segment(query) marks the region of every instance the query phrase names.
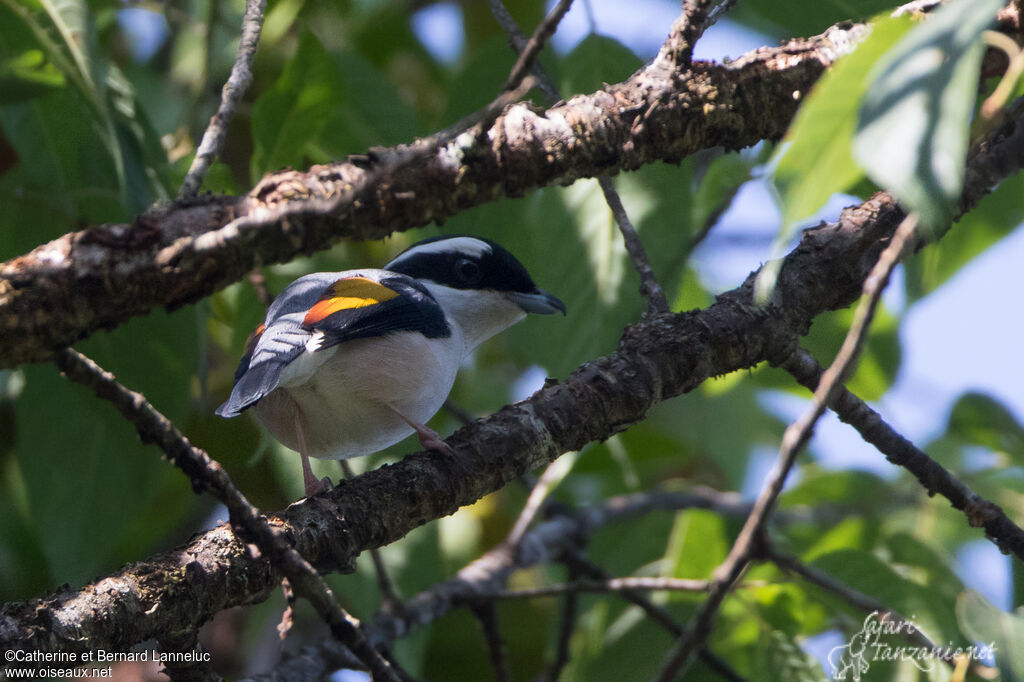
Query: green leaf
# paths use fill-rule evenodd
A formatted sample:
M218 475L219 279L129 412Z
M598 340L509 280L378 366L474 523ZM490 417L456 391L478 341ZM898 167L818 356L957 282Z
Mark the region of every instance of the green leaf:
M954 436L966 443L984 446L998 452L1003 452L1013 457L1018 466L1024 462L1024 428L1005 405L993 398L982 393L970 392L958 398L951 412L947 428L947 435Z
M338 67L312 32L305 31L300 36L296 53L274 84L254 103L252 117L253 144L252 173L257 177L286 166L301 167L309 162L310 145L319 138L336 108L342 106L348 94Z
M1024 219L1024 202L1019 201L1024 194L1024 174L1015 174L1001 182L993 192L984 197L974 209L959 219L958 223L944 235L942 239L921 250L905 261L907 295L911 302L931 292L950 279L977 256L1014 230Z
M63 75L46 57L41 49L30 49L18 54L0 59L0 106L44 95L53 89L63 87L65 83Z
M809 465L802 468L799 482L791 488L783 492L780 498L780 508L787 508L797 506L818 507L824 505L855 505L862 508L862 513L878 507L874 500L884 490L887 483L877 476L868 472L854 470L837 472L824 470L814 465Z
M857 124L858 106L867 88L869 73L878 60L913 25L909 17L883 17L871 24L871 33L853 53L840 59L814 87L800 108L783 141L773 177L782 204L783 241L788 240L795 225L818 211L833 194L848 190L863 177L863 171L853 160L851 147Z
M770 671L774 679L796 682L825 682L826 678L825 673L820 664L812 655L804 651L790 635L779 630L763 631L758 647L759 669L763 671Z
M893 3L886 0L792 0L782 3L771 0L746 0L737 4L736 8L729 13L729 19L751 26L762 32L771 34L780 38L789 38L795 36L811 36L822 32L835 23L846 20L864 20L893 7Z
M415 115L380 74L364 58L349 52L329 53L314 34L307 31L300 35L297 52L272 87L257 100L253 108L252 127L255 146L252 163L252 173L258 175L287 166L302 167L312 162L324 162L364 150L374 145L394 144L412 138L417 130Z
M759 155L736 153L728 153L714 159L698 177L696 190L693 194L691 213L691 223L698 229L710 229L728 206L743 184L751 179L753 170L759 161Z
M51 365L25 367L25 388L15 401L16 429L15 457L23 490L26 532L31 532L39 553L46 557L39 570L58 581L79 584L150 552L188 517L201 515L208 505L198 503L183 475L163 460L159 448L141 443L135 430L110 403L97 399L88 389L65 380ZM131 389L140 391L179 426L187 423L193 409L190 389L198 360L195 310L182 310L172 315L156 312L123 325L113 334L97 333L81 344L81 349Z
M968 590L961 595L956 607L957 619L964 633L972 640L993 647L997 664L1005 680L1024 680L1024 617L1015 613L1006 613L997 608L976 591Z
M561 94L567 98L573 94L593 92L599 90L607 83L616 83L626 79L634 71L642 65L642 61L628 48L613 38L596 34L590 34L579 43L561 62L559 71L565 74L561 81Z
M819 557L812 562L813 566L823 571L847 586L872 597L901 615L909 619L933 641L957 644L963 641L954 625L955 617L952 604L936 598L932 589L908 577L871 553L859 550L841 549ZM894 646L903 643L896 635L885 635L896 640L887 643ZM863 619L863 613L858 611L856 618ZM837 599L829 594L828 599L833 600ZM843 608L848 608L843 601Z
M883 306L879 306L855 370L846 387L861 399L870 401L880 399L892 384L899 369L902 351L899 336L899 320ZM810 331L804 340L805 347L826 365L835 357L852 323L855 313L854 307L819 315L813 322Z
M334 110L322 137L323 153L329 158L338 158L353 153L360 152L377 145L392 145L407 142L419 132L414 111L402 100L386 78L376 71L369 61L351 51L340 51L333 56L344 85L343 92L359 94L347 98Z
M853 148L855 158L874 182L894 192L908 211L917 212L925 228L935 230L946 228L961 192L968 141L968 126L976 97L979 68L984 49L980 36L994 21L995 13L1004 4L999 0L954 0L939 9L903 37L877 64L871 76L872 82L864 98Z
M714 512L693 509L678 512L666 550L666 558L670 564L669 576L677 578L708 579L713 571L724 559L728 551L728 545L723 517ZM683 598L684 593L671 593L670 598Z
M882 306L869 330L867 342L864 347L853 375L846 385L853 393L866 400L879 400L891 386L899 370L902 359L902 350L899 337L899 319ZM839 350L852 322L855 312L853 307L823 314L815 318L810 331L803 341L804 346L823 364L827 365ZM807 389L794 383L791 376L772 367L762 366L754 372L753 377L759 386L782 389L803 397L808 395Z

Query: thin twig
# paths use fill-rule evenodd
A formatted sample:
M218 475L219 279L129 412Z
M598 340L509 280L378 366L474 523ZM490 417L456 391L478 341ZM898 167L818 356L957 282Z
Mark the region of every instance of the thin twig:
M560 0L536 28L530 38L519 51L519 55L502 88L503 91L511 91L517 87L536 62L540 53L564 16L572 5L573 0Z
M286 606L277 628L279 638L285 640L294 625L294 609L296 601L295 593L290 584L287 578L281 581L281 586Z
M605 198L622 234L626 248L641 279L641 294L648 302L648 314L665 313L669 311L667 299L654 273L645 249L624 207L611 179L602 175L598 180ZM499 24L508 34L511 45L520 55L515 67L521 66L537 35L536 31L530 41L526 41L519 27L501 0L489 0L492 13ZM552 105L562 98L557 88L548 75L535 62L534 75L540 84L545 95ZM563 2L544 19L546 23L564 3L566 11L570 2ZM510 74L509 83L513 79Z
M246 8L242 21L242 26L236 58L229 77L222 90L220 105L205 131L195 156L179 192L179 200L195 197L210 167L224 145L229 124L252 79L252 65L261 34L266 0L246 0Z
M512 590L503 590L494 594L481 595L486 598L515 599L549 597L582 592L591 593L613 593L631 590L660 591L705 592L709 589L710 582L706 580L687 579L664 577L631 576L600 581L592 580L581 580L532 588L524 588Z
M815 394L812 406L785 431L775 467L726 559L713 573L713 583L708 597L688 624L685 632L668 656L658 679L667 682L675 679L689 667L696 652L702 648L712 630L717 612L724 599L762 544L766 523L774 508L785 481L800 452L809 440L816 422L839 390L852 368L866 338L868 329L881 295L894 267L902 257L908 243L912 238L918 221L915 213L903 220L863 284L864 297L858 306L850 329L833 363L824 374Z
M463 426L467 426L475 421L475 418L471 412L449 398L443 404L444 409Z
M68 379L89 387L99 398L111 402L138 431L143 441L157 444L171 463L183 471L197 493L209 492L229 509L232 527L242 540L254 544L288 579L293 588L310 602L338 640L350 648L376 678L395 681L399 679L390 665L368 642L361 630L359 622L335 602L331 590L316 571L261 514L235 486L224 469L203 450L192 445L170 420L151 406L142 394L129 390L118 382L114 376L77 351L67 348L55 356L55 362Z
M611 178L602 175L598 181L605 198L622 234L625 246L641 279L640 293L648 301L648 314L655 315L670 312L666 296L655 275L646 251L635 228L629 218L625 210Z
M712 8L708 13L704 28L705 31L712 26L735 6L738 2L738 0L725 0L718 5Z
M510 678L509 666L505 651L505 643L501 633L496 604L491 599L474 604L471 609L476 616L481 625L488 650L490 662L497 682L508 682Z
M269 308L275 296L270 292L267 286L265 277L260 269L254 269L248 275L248 279L259 301L265 308Z
M762 546L762 558L770 561L784 571L796 574L805 580L838 597L853 607L868 614L876 614L880 621L885 619L898 625L896 630L911 642L928 650L954 670L957 664L957 657L947 648L937 647L913 622L906 619L880 601L848 586L829 574L801 561L797 557L778 550L770 542ZM994 672L992 668L981 663L975 659L971 661L971 669L977 674L981 674L984 679L988 679L987 673Z
M679 637L684 633L684 629L666 609L653 603L643 591L636 589L623 589L614 593L641 608L652 621L674 636ZM581 574L591 576L593 579L606 582L613 579L607 570L591 561L581 552L573 548L566 553L566 560ZM736 682L741 682L745 679L737 672L707 649L703 648L697 653L702 661L711 669L724 678Z
M170 654L162 664L162 672L176 682L220 682L221 678L209 667L208 658L201 656L196 656L195 653L206 653L198 640L197 632L193 630L176 637L169 637L161 638L159 643L163 652ZM180 660L173 654L185 654Z
M547 466L541 476L532 487L529 495L516 521L504 541L508 546L513 547L519 544L527 530L542 508L547 497L553 488L558 485L569 472L578 459L579 452L572 452L564 455Z
M515 20L508 11L502 0L487 0L493 15L498 23L507 34L510 46L516 54L522 53L526 47L527 41ZM560 96L551 79L544 70L539 61L533 61L532 72L536 77L541 90L550 102L555 102L559 100Z
M906 469L913 474L930 495L938 493L948 499L954 508L963 511L971 527L984 527L987 538L1005 553L1012 553L1019 559L1024 560L1024 530L1010 520L999 506L974 492L953 474L900 434L873 409L850 391L843 389L830 401L829 406L841 420L855 428L864 440L877 448L891 462ZM820 383L823 370L816 360L806 350L800 349L777 366L791 374L799 383L813 391Z
M478 595L500 592L515 571L537 565L564 561L566 545L604 526L659 510L676 510L688 508L709 509L731 518L743 518L751 508L738 494L698 487L689 492L654 490L609 498L599 505L575 511L573 515L561 515L536 525L524 536L518 552L512 552L502 543L462 568L454 578L433 585L406 601L397 613L377 613L366 629L371 643L379 648L408 635L413 630L442 617L458 606L475 604ZM260 680L283 679L301 679L325 675L331 670L352 664L348 652L331 639L303 648L299 655L281 664L273 676L259 676ZM579 572L596 580L606 580L609 576L581 554L573 558L582 568ZM662 609L654 621L675 636L680 636L684 628ZM624 591L616 595L655 610L661 609L650 603L641 591ZM711 659L702 656L708 666L727 679L742 681L741 675L723 673ZM787 509L785 517L781 512L776 519L790 518L804 522L815 518Z
M575 630L578 616L579 602L578 594L574 591L570 591L563 595L560 614L558 635L556 641L554 658L545 673L546 679L555 682L560 678L561 674L571 657L571 643L572 635ZM568 581L572 583L576 582L578 577L578 571L573 565L567 563L566 568Z

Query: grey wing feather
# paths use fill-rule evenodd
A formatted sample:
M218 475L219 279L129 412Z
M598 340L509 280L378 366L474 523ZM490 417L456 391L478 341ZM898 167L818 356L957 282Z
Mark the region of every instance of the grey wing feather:
M259 337L252 352L243 357L238 370L232 393L228 400L214 412L225 418L236 417L279 386L282 370L305 350L305 345L312 334L298 326L294 319L295 315L286 315L268 326Z

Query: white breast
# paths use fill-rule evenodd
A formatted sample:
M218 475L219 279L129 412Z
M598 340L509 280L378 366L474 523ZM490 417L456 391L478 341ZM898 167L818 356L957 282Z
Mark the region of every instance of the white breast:
M417 332L399 332L383 338L354 340L318 353L330 356L314 372L296 371L291 381L267 395L255 406L257 416L282 443L295 450L300 450L296 421L300 420L309 457L340 459L370 454L394 444L414 432L394 411L417 423L425 423L439 410L452 388L465 345L461 332L456 326L450 338L428 339ZM293 380L306 375L300 384Z

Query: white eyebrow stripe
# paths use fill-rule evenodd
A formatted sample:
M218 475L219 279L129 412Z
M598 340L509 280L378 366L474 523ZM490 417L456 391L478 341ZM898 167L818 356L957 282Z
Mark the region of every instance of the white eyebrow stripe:
M414 246L389 263L385 268L386 270L397 263L419 255L459 252L474 257L480 257L492 251L491 246L484 241L471 237L454 237Z

